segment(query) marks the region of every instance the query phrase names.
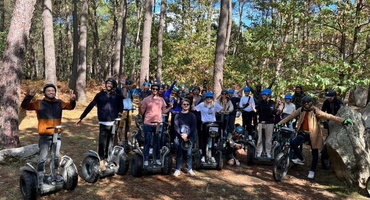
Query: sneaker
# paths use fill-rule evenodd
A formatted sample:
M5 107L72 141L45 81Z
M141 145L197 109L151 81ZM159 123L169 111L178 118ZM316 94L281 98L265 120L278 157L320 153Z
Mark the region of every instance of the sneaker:
M313 171L309 171L308 178L313 179L315 175L315 172Z
M257 153L257 158L260 158L261 157L261 153Z
M176 177L180 175L181 174L180 170L175 170L174 174L172 174Z
M269 153L266 154L267 158L271 158L271 154Z
M191 168L188 172L189 175L191 176L195 176L195 173Z
M103 160L101 160L100 163L100 170L102 171L106 171L105 161Z
M149 164L149 162L148 161L144 161L144 166L148 166Z
M235 162L236 166L240 166L240 161L236 159L235 158Z
M214 157L211 157L211 161L212 163L216 163L216 161Z
M305 164L305 160L301 160L298 158L294 159L292 159L292 161L294 164L303 165Z
M157 158L156 163L157 165L161 165L161 161L158 159Z
M206 157L202 156L201 161L203 163L205 163L205 158Z

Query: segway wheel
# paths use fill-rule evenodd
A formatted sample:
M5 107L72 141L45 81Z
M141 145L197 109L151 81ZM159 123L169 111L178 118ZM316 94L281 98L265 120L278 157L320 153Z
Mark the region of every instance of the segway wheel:
M132 176L136 177L140 177L142 175L143 167L143 160L142 156L138 155L139 154L134 154L131 165L131 172Z
M222 153L219 149L216 154L216 160L217 164L216 169L218 170L222 170L223 166L223 162Z
M192 155L193 160L193 164L192 168L196 170L200 168L201 166L201 154L199 150L198 149L194 151Z
M129 161L126 154L124 153L122 153L119 157L119 166L116 174L121 175L125 175L127 173L129 166Z
M326 145L324 145L324 147L322 151L321 152L321 162L323 169L328 170L331 168L331 162L329 158L328 151L327 153Z
M66 173L63 173L64 185L64 189L69 190L74 190L76 187L78 183L78 176L77 169L75 165L76 164L71 164L73 165L69 165L65 170L66 170Z
M37 175L34 173L29 172L27 171L23 171L20 177L20 187L22 195L23 196L25 200L31 200L36 199L37 195Z
M171 173L172 163L171 155L169 154L168 153L165 157L164 161L164 165L161 170L162 174L167 175L169 175Z
M99 159L91 156L86 156L82 162L82 171L81 175L84 180L90 183L96 183L100 176L99 173Z
M247 150L246 163L248 165L253 165L253 160L255 153L255 149L252 145L248 144Z
M276 182L277 181L281 181L286 175L288 171L289 167L289 156L287 155L282 152L278 154L275 160L273 168L273 176Z

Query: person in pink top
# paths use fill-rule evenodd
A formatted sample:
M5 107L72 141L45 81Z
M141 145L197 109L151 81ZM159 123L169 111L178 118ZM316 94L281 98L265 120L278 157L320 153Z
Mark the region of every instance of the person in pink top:
M171 108L173 107L173 103L171 102L168 108L166 103L163 98L159 96L159 91L160 87L159 84L153 83L151 87L152 94L142 100L140 110L140 114L144 116L144 132L145 136L144 147L144 166L149 166L149 150L152 146L154 144L150 142L153 140L153 136L155 133L157 124L152 122L162 121L162 114L168 113ZM159 160L160 154L160 146L156 150L156 164L161 165L160 158ZM161 144L160 143L161 134L158 138L157 144Z

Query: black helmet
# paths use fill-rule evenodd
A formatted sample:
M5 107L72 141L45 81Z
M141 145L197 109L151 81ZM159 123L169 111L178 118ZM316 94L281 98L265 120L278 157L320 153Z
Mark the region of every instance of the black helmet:
M130 85L134 82L130 79L126 79L125 82L126 85Z
M155 83L151 84L151 88L156 87L158 87L158 90L160 88L160 84L157 82L153 82Z
M325 98L331 98L336 96L336 91L334 90L328 90L325 94Z
M303 105L304 104L307 102L312 102L313 100L314 99L310 96L304 96L301 100Z
M46 89L46 88L51 87L53 87L56 93L56 88L54 84L50 83L46 84L45 84L43 88L43 93L45 93Z
M195 85L195 86L192 87L192 91L196 90L200 91L200 87Z
M105 82L106 85L108 83L106 82L111 82L113 85L112 89L113 88L114 90L117 86L117 83L115 79L113 78L108 78Z
M298 85L295 86L295 88L301 88L299 89L303 90L302 86L298 84Z

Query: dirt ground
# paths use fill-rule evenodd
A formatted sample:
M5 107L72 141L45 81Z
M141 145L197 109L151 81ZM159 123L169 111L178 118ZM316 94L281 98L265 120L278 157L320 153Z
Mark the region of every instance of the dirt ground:
M307 179L310 160L310 149L306 146L304 150L304 156L308 162L303 166L293 166L289 171L287 176L280 182L274 181L272 174L272 164L257 164L250 166L245 165L245 158L241 159L241 166L228 166L224 162L224 167L221 171L201 169L195 170L196 176L192 177L183 172L179 177L157 174L145 175L139 178L133 177L129 172L122 176L117 175L99 180L94 184L87 183L80 176L77 188L73 191L61 191L57 193L40 197L40 199L87 199L91 200L106 199L189 199L193 200L198 199L367 199L364 191L349 186L338 180L333 170L323 170L320 163L314 180ZM65 128L62 137L61 155L67 155L73 158L80 171L80 163L84 157L84 153L91 149L96 151L97 147L98 127L95 109L83 120L81 126L73 126L89 102L99 90L99 85L88 90L88 100L85 104L78 102L76 109L72 111L64 111L62 123L70 127ZM0 200L15 199L22 199L19 187L20 166L25 166L25 162L11 160L6 163L0 165ZM20 130L19 134L22 146L37 143L38 139L36 114L31 111L20 111ZM66 84L58 88L59 93L66 92ZM59 99L68 100L68 95L60 94ZM26 83L22 90L32 87L32 83ZM173 156L173 165L176 163Z

